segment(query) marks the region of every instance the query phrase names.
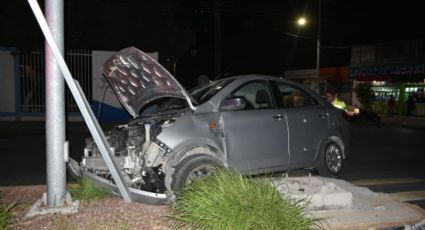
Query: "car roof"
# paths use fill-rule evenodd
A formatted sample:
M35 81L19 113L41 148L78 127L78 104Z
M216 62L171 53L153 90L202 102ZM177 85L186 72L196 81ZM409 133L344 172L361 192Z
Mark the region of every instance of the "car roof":
M228 79L241 80L247 81L252 80L271 80L278 81L295 85L304 89L308 88L298 82L288 79L286 79L282 77L268 75L254 74L248 74L246 75L238 75L225 78L217 80L224 80Z

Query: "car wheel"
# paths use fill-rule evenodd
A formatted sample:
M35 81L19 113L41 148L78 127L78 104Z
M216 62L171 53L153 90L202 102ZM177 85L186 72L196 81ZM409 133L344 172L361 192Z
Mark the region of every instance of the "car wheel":
M343 164L343 156L342 151L338 144L334 142L330 142L325 148L323 152L322 151L321 161L319 166L317 169L319 173L321 176L330 177L338 177L340 174L342 170Z
M216 158L210 155L202 154L194 154L183 159L175 168L171 183L171 190L175 191L187 184L189 184L197 180L201 179L210 175L217 167L222 167L222 163Z

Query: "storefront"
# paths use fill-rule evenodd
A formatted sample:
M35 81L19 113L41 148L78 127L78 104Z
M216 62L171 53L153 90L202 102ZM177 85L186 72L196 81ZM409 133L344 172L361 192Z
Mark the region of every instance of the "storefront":
M414 110L414 115L419 116L425 116L425 97L424 93L425 85L425 63L408 63L406 64L398 64L376 65L364 66L350 67L348 73L349 78L354 80L354 85L366 82L371 83L372 87L371 89L375 96L373 104L375 110L381 110L377 112L386 112L388 100L392 95L396 100L397 104L396 111L399 114L406 114L407 109L406 106L410 94L414 98L416 106ZM357 101L354 97L353 101Z

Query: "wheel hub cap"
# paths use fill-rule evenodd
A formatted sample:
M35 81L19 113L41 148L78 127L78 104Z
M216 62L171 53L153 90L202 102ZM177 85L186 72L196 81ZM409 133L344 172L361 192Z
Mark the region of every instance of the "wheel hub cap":
M341 170L342 162L342 155L341 151L338 146L332 144L328 146L326 153L326 161L328 169L333 173L336 174Z

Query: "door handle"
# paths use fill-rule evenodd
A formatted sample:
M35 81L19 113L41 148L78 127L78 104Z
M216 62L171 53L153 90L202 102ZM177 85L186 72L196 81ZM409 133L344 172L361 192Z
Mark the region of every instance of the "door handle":
M329 116L329 113L325 112L327 113L322 113L318 115L322 118L324 118Z
M274 115L273 118L277 120L281 120L285 118L285 115L279 114L278 115Z

